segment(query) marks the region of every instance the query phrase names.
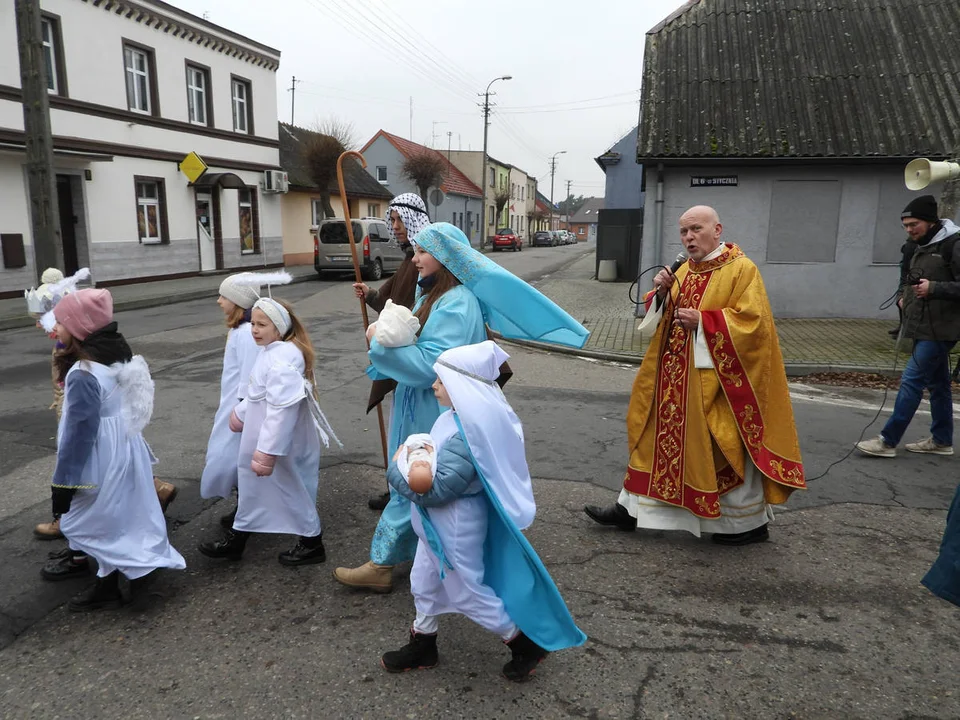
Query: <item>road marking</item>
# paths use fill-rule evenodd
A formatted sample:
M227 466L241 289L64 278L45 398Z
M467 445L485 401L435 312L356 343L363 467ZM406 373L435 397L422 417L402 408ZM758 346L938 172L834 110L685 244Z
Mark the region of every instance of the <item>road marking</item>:
M790 393L792 401L808 404L816 404L857 409L876 411L880 408L880 397L873 401L844 396L832 391L813 386L796 383L790 383ZM881 413L892 411L896 396L896 391L891 389L887 394ZM916 414L930 415L929 402L924 399ZM960 404L954 403L954 418L960 418ZM875 393L879 394L883 391L870 389Z

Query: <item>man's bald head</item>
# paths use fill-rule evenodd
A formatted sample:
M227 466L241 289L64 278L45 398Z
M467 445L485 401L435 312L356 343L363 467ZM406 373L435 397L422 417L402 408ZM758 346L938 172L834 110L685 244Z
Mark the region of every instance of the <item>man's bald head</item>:
M680 228L681 241L691 259L695 261L700 261L719 246L722 228L717 211L712 207L702 205L689 208L680 218L679 224Z

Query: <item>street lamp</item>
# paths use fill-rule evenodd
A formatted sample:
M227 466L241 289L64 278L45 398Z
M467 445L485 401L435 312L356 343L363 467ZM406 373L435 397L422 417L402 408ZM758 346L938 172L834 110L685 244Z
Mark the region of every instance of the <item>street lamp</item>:
M490 87L499 80L511 80L513 76L507 75L495 78L488 84L484 93L484 107L483 158L481 184L482 193L480 227L481 231L480 236L480 247L483 248L485 238L487 218L487 209L486 205L487 193L487 151L489 119L489 103Z
M550 229L553 230L554 204L554 182L556 163L556 157L561 154L564 154L568 151L557 151L551 158L551 188L550 192L551 214Z

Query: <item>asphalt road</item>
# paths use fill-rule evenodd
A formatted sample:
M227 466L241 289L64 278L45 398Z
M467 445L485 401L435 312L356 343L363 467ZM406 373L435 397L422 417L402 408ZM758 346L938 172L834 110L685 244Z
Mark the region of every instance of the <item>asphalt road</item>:
M34 329L0 332L0 553L0 717L684 717L959 717L960 611L930 596L917 583L935 555L947 506L957 483L955 459L915 456L884 460L849 457L779 511L770 543L736 550L673 533L609 533L590 524L579 511L584 502L612 502L626 462L624 416L635 368L507 347L516 374L506 392L523 421L539 516L528 534L590 639L586 646L550 657L531 684L516 687L496 677L508 654L499 642L460 617L441 622L441 665L435 671L389 676L376 665L379 654L402 644L413 613L404 570L393 595L371 596L346 591L328 577L332 566L364 562L376 518L364 501L383 486L376 418L362 415L368 389L358 312L345 280L295 284L283 292L307 320L317 351L321 403L346 447L323 457L319 501L329 559L326 565L291 571L275 562L289 538L256 537L242 563L220 564L198 555L196 542L214 534L222 507L199 499L198 480L216 402L224 331L213 299L119 314L120 327L151 365L157 385L155 416L145 435L161 461L157 473L181 486L181 494L168 513L172 541L187 558L188 571L158 577L149 609L76 616L61 606L84 582L44 583L37 572L47 552L61 544L33 541L29 528L48 517L55 426L49 403L49 341ZM809 478L843 456L877 412L883 393L794 387L795 411ZM519 274L533 277L580 253L574 246L491 256ZM910 437L923 435L920 415Z

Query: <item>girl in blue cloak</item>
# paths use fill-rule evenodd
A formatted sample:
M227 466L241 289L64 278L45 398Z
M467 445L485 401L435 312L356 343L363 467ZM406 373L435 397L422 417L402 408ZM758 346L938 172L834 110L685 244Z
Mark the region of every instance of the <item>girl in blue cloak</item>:
M431 388L436 376L433 367L441 353L452 348L481 342L487 338L486 326L506 337L558 343L580 348L585 342L589 333L567 313L542 294L471 247L468 239L458 227L448 223L434 223L421 230L412 241L415 249L414 262L419 272L417 295L413 310L422 327L415 345L387 348L373 340L370 345L368 375L372 379L394 379L397 383L388 439L388 452L391 456L409 435L428 432L441 413ZM336 580L349 587L384 592L392 591L392 566L413 559L418 541L410 523L410 502L402 495L393 491L389 502L383 510L371 544L370 561L357 568L337 568L333 573Z
M513 653L502 672L510 681L525 681L549 652L582 644L587 638L575 624L552 579L521 531L532 523L536 508L525 455L522 425L496 383L499 367L508 357L492 340L443 352L434 367L437 377L432 389L440 405L452 408L440 416L429 433L435 445L436 465L432 487L420 495L411 489L395 459L387 473L391 488L414 504L411 521L419 541L410 578L416 611L408 645L383 655L380 664L391 673L432 667L438 663L437 636L439 615L460 613L501 637Z

